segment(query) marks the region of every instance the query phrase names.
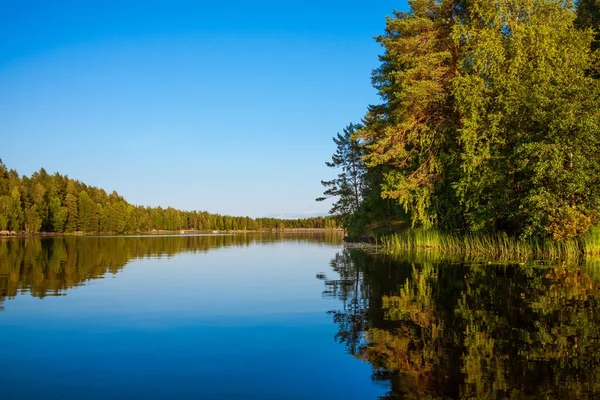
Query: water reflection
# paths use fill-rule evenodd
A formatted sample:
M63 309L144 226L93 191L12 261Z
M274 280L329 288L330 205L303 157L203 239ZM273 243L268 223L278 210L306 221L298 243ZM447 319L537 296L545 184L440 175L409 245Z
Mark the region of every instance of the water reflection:
M341 275L340 281L326 281L325 296L339 296L342 308L332 312L338 331L336 339L345 344L348 352L369 363L373 368L373 379L389 382L390 390L385 399L416 398L430 399L453 398L597 398L600 394L600 332L600 286L596 278L597 266L475 265L436 263L402 262L354 251L346 251L332 259L332 268Z
M0 313L0 358L7 367L0 376L0 399L182 399L291 399L374 399L385 393L385 387L372 384L368 365L346 354L332 339L336 328L326 313L333 302L319 298L323 283L314 277L326 270L332 257L342 247L341 236L294 235L214 237L87 238L24 239L0 241L0 268L4 293L16 298L5 301L6 311ZM117 274L114 279L88 280L105 276L107 272ZM41 301L30 295L49 296Z
M79 237L75 236L46 238L33 237L29 238L8 238L0 239L0 310L4 309L3 301L15 296L20 292L30 292L34 297L57 296L61 295L69 288L78 286L89 280L103 278L107 273L116 274L129 262L136 259L158 257L170 257L180 253L196 253L234 246L239 247L246 247L256 243L293 242L306 242L322 244L340 244L342 236L337 232L323 232L319 233L284 234L194 235L118 237Z

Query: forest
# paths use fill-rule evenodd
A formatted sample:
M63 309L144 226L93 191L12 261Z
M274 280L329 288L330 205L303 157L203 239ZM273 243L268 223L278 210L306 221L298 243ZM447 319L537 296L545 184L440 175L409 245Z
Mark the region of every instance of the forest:
M395 232L403 228L433 229L459 235L503 233L522 240L541 238L561 242L584 237L600 220L600 0L531 0L411 0L409 12L397 12L387 18L385 31L375 39L383 48L379 66L372 72L372 81L382 103L369 106L360 123L352 123L334 137L337 150L327 165L341 172L335 179L322 182L326 190L320 200L331 197L337 198L331 211L352 234L359 235L375 228Z
M29 176L21 176L14 170L9 170L0 159L0 231L35 233L41 232L54 233L106 233L117 234L147 232L164 230L231 231L250 231L296 229L337 229L336 220L332 217L318 217L302 219L251 218L214 214L204 211L183 211L171 208L137 206L130 204L116 192L108 194L103 190L83 183L58 173L48 174L43 168Z

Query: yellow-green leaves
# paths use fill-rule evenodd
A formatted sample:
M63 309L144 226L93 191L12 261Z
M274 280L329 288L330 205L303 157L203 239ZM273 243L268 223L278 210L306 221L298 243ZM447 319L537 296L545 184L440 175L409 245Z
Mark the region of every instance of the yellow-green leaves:
M600 145L592 133L595 121L586 127L577 122L575 115L584 120L597 119L597 112L588 100L598 95L597 84L585 75L592 62L589 54L590 34L574 29L574 9L570 2L547 0L516 0L498 1L481 0L470 2L468 22L455 30L455 41L461 42L463 49L460 72L454 82L455 106L461 115L457 138L461 146L461 164L463 175L454 185L464 207L470 229L511 229L526 235L550 235L561 240L583 235L590 225L598 195L585 189L590 186L597 187L598 180L590 171L599 169L596 161L591 162ZM574 216L578 216L580 224L573 224Z
M594 32L575 28L576 9L573 1L553 0L413 0L410 13L398 13L387 21L386 31L378 40L385 49L380 68L375 71L373 81L384 102L385 117L359 131L356 135L364 140L368 151L365 160L369 167L383 166L382 196L398 200L412 217L413 225L429 227L443 223L444 228L471 231L504 231L524 236L548 236L561 240L582 236L598 218L600 207L600 88L592 73L597 56L590 51ZM597 3L581 1L580 8L585 6L586 26L580 9L578 19L580 26L592 27L598 16Z
M442 159L452 146L449 134L454 123L454 113L451 104L451 84L455 71L455 47L446 32L452 22L452 1L415 1L411 2L412 14L396 13L395 18L388 19L385 34L377 39L385 49L381 67L374 72L373 81L387 105L387 126L382 129L373 129L368 125L356 135L367 142L368 153L365 159L369 166L387 165L393 167L384 173L382 197L398 199L411 215L414 225L430 226L436 222L436 213L432 206L432 198L436 193L436 186L444 181L444 165Z

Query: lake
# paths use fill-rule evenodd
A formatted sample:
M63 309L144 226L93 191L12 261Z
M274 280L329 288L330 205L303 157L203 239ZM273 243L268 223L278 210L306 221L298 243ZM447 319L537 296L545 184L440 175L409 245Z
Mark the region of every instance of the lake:
M305 234L189 235L113 237L14 238L0 239L0 361L0 399L273 399L596 398L600 396L600 265L590 262L577 265L504 265L390 257L346 248L337 233Z

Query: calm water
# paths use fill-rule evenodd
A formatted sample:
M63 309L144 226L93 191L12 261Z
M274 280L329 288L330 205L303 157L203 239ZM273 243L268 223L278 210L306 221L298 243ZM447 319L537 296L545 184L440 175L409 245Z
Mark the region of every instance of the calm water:
M600 398L600 286L595 265L569 266L466 264L396 260L344 249L339 235L271 235L0 239L0 354L0 399L236 399L565 398Z

